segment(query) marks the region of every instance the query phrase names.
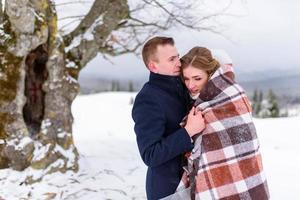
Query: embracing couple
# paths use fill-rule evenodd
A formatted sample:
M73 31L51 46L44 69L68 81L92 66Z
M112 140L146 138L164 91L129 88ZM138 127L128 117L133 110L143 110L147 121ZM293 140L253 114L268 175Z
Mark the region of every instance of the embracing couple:
M146 179L146 191L148 200L168 199L202 199L206 200L215 199L223 199L262 200L269 199L269 195L267 183L264 173L259 148L259 144L251 115L251 107L244 91L235 81L231 63L220 63L206 47L194 47L190 51L180 58L172 38L164 37L155 37L146 42L142 51L143 60L150 73L149 81L143 87L136 97L132 112L132 116L135 123L135 131L140 154L144 162L148 167Z

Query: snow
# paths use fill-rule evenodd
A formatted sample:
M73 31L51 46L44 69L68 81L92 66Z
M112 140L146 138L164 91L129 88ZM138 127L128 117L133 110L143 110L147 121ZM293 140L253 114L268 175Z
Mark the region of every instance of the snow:
M29 137L27 136L21 139L19 144L14 146L18 149L17 150L25 149L23 148L32 142L32 139Z
M71 135L71 133L68 133L64 131L62 132L61 133L59 129L58 132L57 137L59 138L63 138L67 136L67 137Z
M255 119L255 124L257 129L260 142L263 159L263 163L265 168L269 186L271 193L272 199L294 199L300 199L299 189L299 185L298 180L300 180L300 159L299 155L300 149L299 141L300 137L299 133L300 127L300 117L298 116L296 117L285 118L269 119Z
M131 113L132 105L130 104L131 98L135 97L135 93L110 93L104 93L77 97L74 102L72 108L74 116L74 140L81 156L79 162L80 167L78 173L67 172L66 174L57 173L45 176L42 182L29 185L25 185L23 181L26 175L31 174L38 177L43 174L43 170L36 170L28 169L23 173L14 171L9 169L0 170L0 197L11 200L18 199L45 199L49 198L56 199L96 200L103 199L125 200L130 199L145 199L145 184L146 168L140 157L136 143L133 128L134 124L131 118ZM272 119L254 119L260 142L264 166L270 190L272 200L291 199L295 200L300 199L300 195L298 192L300 176L300 159L298 154L300 151L299 139L300 121L300 116L295 117ZM45 126L49 125L46 119L44 123ZM62 164L60 159L56 164L58 165ZM59 151L63 150L55 148Z
M78 83L78 81L76 79L69 75L65 76L63 78L70 83Z
M32 142L32 139L29 137L27 136L23 138L19 141L19 140L20 139L16 138L6 141L8 146L13 146L16 150L20 150L22 149L28 144ZM20 135L22 134L20 131Z
M67 68L77 68L77 66L73 61L69 61L66 65Z
M46 153L48 152L51 145L52 144L43 145L40 143L34 143L35 147L35 149L33 153L33 160L35 161L40 160L45 157Z
M74 149L75 148L71 148L67 150L63 149L61 146L57 145L55 147L55 151L58 152L66 158L68 158L67 167L69 167L73 166L73 165L75 162L75 155L72 153Z
M47 127L50 127L51 126L51 122L50 119L45 119L42 121L41 128L41 132L46 135L47 133Z
M1 7L0 9L2 9L3 12L4 11L5 1L6 0L1 0L2 4L2 8Z

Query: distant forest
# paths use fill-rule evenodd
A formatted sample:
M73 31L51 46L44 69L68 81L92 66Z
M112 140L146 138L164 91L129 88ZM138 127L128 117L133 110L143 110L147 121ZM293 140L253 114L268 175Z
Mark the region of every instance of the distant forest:
M287 84L293 79L289 79L285 84L284 81L279 82L275 82L271 79L270 81L246 82L241 82L242 87L246 90L247 95L252 103L253 112L253 116L261 118L272 117L284 117L289 115L288 109L296 105L300 105L300 85L294 84ZM80 79L81 90L80 95L112 91L116 92L120 91L135 92L139 91L143 85L147 80L134 81L132 80L116 80L89 78Z

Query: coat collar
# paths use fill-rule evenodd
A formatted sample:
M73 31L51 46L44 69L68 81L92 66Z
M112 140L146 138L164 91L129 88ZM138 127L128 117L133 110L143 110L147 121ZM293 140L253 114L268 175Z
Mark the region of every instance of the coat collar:
M149 82L150 84L155 86L168 93L174 97L177 98L179 98L183 105L186 107L187 111L190 109L191 101L190 103L190 98L187 90L183 82L182 81L180 76L175 76L163 75L151 72L150 71Z
M151 72L150 71L149 82L149 83L153 84L167 92L173 92L177 93L179 92L183 92L183 84L182 84L180 76L172 76L159 74Z

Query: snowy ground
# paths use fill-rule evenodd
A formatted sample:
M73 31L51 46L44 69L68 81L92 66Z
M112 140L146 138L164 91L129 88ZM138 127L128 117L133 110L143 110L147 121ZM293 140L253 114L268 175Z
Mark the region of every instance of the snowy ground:
M133 93L103 93L99 94L86 96L80 96L74 101L73 110L75 120L74 127L74 140L81 154L80 165L80 171L76 174L69 173L63 175L59 173L45 177L42 183L27 186L21 183L23 174L10 170L0 170L0 197L8 200L21 199L71 199L88 200L111 199L115 200L140 199L145 199L145 193L144 186L146 169L139 156L135 140L135 135L133 131L133 122L131 118L131 98L136 95ZM264 164L269 184L272 199L277 200L288 199L295 200L300 199L300 193L296 190L300 188L300 156L296 154L300 153L300 147L299 143L300 117L276 119L255 119L255 123L257 128L260 141Z

